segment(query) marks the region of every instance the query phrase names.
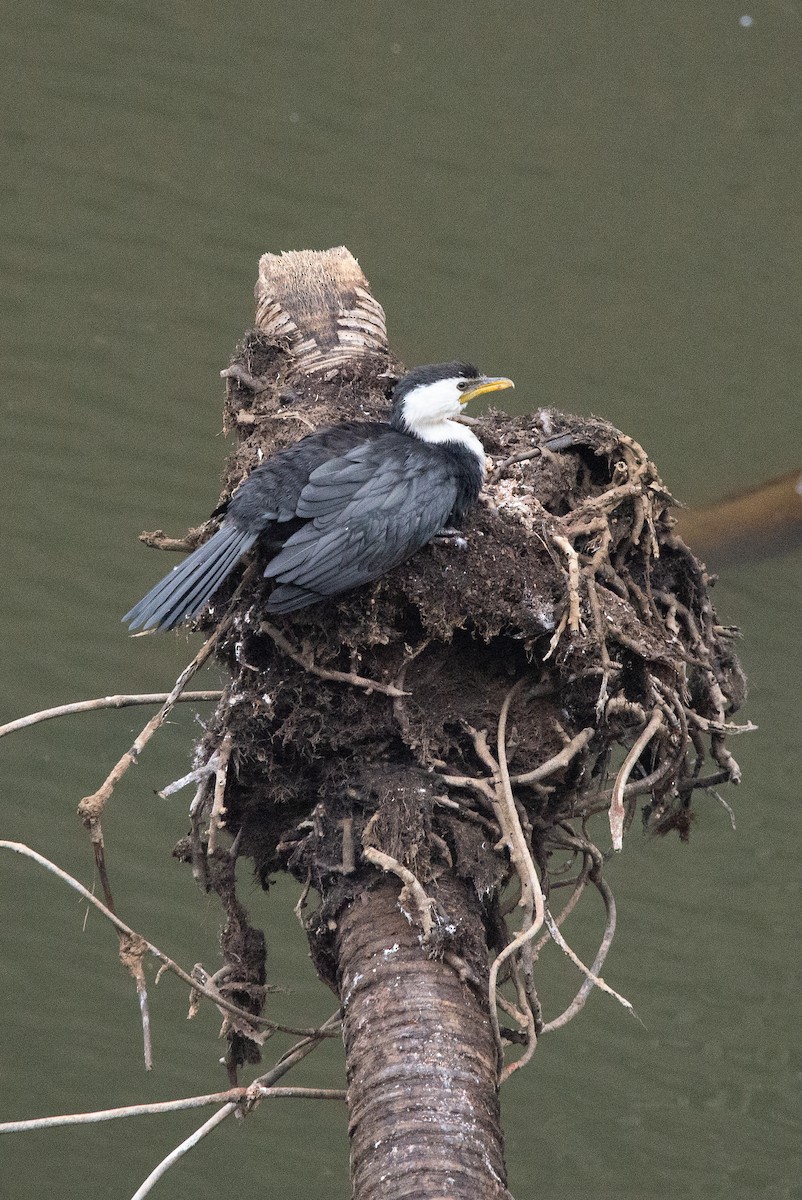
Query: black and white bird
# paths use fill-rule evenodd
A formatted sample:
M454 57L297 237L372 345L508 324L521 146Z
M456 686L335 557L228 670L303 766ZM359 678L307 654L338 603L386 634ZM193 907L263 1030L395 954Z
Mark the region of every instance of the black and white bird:
M482 394L513 387L511 379L483 376L469 363L455 362L416 368L399 380L392 393L392 409L387 422L350 422L317 431L263 462L244 480L227 505L220 529L149 591L123 618L132 630L167 629L198 616L243 555L259 540L275 552L263 573L277 582L266 603L267 613L289 613L377 579L415 553L441 531L458 523L477 499L484 477L484 448L472 430L454 420L469 401Z

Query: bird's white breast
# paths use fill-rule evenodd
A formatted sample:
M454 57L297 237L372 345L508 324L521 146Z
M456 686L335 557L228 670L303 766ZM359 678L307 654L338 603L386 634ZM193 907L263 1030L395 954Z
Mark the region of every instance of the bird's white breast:
M420 440L433 444L456 444L464 447L474 454L484 468L485 458L484 447L479 439L467 426L452 420L444 420L440 422L421 423L413 432Z

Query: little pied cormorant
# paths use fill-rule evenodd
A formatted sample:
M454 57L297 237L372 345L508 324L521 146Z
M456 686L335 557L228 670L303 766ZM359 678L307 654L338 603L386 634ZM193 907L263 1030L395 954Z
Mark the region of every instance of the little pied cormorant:
M245 479L226 506L224 519L217 532L153 587L122 619L133 629L169 629L198 615L244 554L261 538L275 552L263 573L277 582L266 603L267 613L287 613L377 579L415 553L444 528L460 521L479 495L484 473L484 449L471 429L453 420L475 396L515 386L510 379L485 377L468 363L453 362L416 368L399 380L392 393L392 409L388 422L351 422L319 430L266 460Z

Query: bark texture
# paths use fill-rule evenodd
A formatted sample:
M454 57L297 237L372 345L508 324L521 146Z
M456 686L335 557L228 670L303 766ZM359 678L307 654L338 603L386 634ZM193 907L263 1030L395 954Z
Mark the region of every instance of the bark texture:
M399 911L399 885L387 880L364 894L345 909L338 924L337 944L348 1078L353 1194L361 1200L416 1200L440 1197L452 1200L508 1200L497 1094L497 1058L487 1010L487 963L470 965L471 983L463 979L453 965L430 958L421 944L420 932ZM466 940L481 946L485 939L479 902L466 885L447 879L438 890L439 905L462 926Z

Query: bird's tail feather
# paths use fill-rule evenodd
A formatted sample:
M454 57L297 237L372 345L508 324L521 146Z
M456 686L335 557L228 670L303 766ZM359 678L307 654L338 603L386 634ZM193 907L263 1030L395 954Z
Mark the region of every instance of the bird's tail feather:
M258 534L244 531L229 523L224 523L214 536L194 551L149 591L122 619L131 630L169 629L198 615L233 568L239 559L257 540Z

